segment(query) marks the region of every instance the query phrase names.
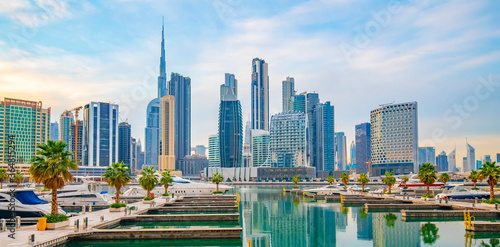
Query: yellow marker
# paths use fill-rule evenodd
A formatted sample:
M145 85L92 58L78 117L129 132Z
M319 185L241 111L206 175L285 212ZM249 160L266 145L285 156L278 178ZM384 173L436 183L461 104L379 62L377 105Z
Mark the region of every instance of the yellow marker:
M253 247L252 241L250 240L248 240L248 247Z

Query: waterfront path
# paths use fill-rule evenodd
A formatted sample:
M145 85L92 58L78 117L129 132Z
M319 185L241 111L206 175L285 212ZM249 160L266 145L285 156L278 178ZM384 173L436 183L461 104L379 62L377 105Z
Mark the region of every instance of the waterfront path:
M10 231L1 232L0 235L1 246L31 246L28 242L29 237L33 234L35 235L35 240L34 244L42 243L44 242L62 237L74 232L74 224L75 220L79 219L80 228L79 232L83 232L83 222L84 218L88 217L88 229L90 229L94 226L102 223L100 220L101 216L104 216L104 221L117 219L124 216L124 212L111 212L107 209L96 211L84 213L76 216L70 217L70 222L68 227L60 228L56 230L37 231L37 225L23 226L15 230L15 239L9 238ZM131 216L141 211L150 207L149 203L144 205L142 201L128 204L128 206L135 206L137 210L132 210ZM155 198L155 204L158 205L164 204L167 200L159 198Z

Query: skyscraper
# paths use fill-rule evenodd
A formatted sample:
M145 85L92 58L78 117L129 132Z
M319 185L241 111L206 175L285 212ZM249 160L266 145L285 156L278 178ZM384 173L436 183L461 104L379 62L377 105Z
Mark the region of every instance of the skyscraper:
M71 132L69 145L70 149L69 151L76 155L78 165L82 165L82 152L83 132L83 122L81 121L77 121L77 124L75 123L71 125L70 132ZM72 156L73 161L75 158L75 156Z
M370 168L371 158L371 123L362 123L355 126L355 131L356 153L356 173L368 173Z
M500 163L500 153L497 153L496 158L496 163Z
M333 171L335 168L335 153L334 120L334 106L328 101L322 104L317 104L315 108L312 110L311 119L312 125L308 124L313 131L310 131L310 148L311 152L310 161L311 159L310 166L316 167L316 171Z
M54 141L58 141L59 139L59 126L57 122L55 122L50 124L50 135L49 139Z
M401 174L418 173L418 129L417 106L417 102L407 102L409 103L392 104L388 104L371 111L371 170L372 176L379 176L385 174L386 171L394 171L395 174Z
M221 167L226 168L237 167L241 167L243 143L243 132L241 108L240 101L239 101L231 88L230 81L226 80L226 87L229 89L222 93L219 114L219 141L220 163Z
M71 112L65 111L67 112L62 113L60 117L59 124L60 128L59 135L59 140L61 140L68 144L66 147L66 151L71 151L71 139L72 134L71 127L75 122L73 113Z
M319 94L315 93L306 93L306 114L308 126L307 127L307 143L306 147L307 159L307 164L311 165L314 161L314 153L318 148L317 136L316 132L321 131L323 129L318 129L316 123L316 118L314 114L314 110L320 102L319 98ZM333 121L333 109L331 106L330 109L331 119L328 120ZM319 123L320 126L324 123Z
M418 155L419 159L419 166L420 166L424 163L429 163L433 165L434 165L436 160L435 149L434 147L419 147L419 151Z
M132 143L131 130L131 126L129 123L125 122L121 122L118 126L118 162L122 162L128 166L130 168L131 168L132 162Z
M158 166L158 171L162 172L175 170L175 129L175 100L174 96L169 95L163 96L160 100L160 141L160 148Z
M225 100L223 98L224 96L229 94L229 90L233 91L232 92L236 97L237 98L238 93L237 88L238 90L238 83L236 78L235 78L234 74L226 73L225 74L225 83L220 86L220 94L221 100Z
M270 165L269 155L270 141L270 134L268 131L262 130L253 130L252 133L252 166L255 167L266 165Z
M350 167L351 169L355 169L356 167L356 152L355 143L356 142L352 141L350 147Z
M251 111L252 129L261 129L269 131L269 86L268 65L263 59L255 58L252 61L252 67L251 90Z
M490 155L485 155L482 161L483 164L487 162L492 162L491 157Z
M305 113L282 113L271 116L270 135L270 150L271 162L274 167L294 167L307 166L306 153L306 143L307 119Z
M292 96L295 95L294 82L294 78L292 77L287 77L285 81L282 81L282 113L286 113L292 110Z
M297 95L293 95L291 99L291 111L294 112L301 112L306 113L307 109L307 100L306 98L307 92L303 92Z
M219 143L219 139L218 134L216 135L210 135L209 138L209 157L208 155L209 161L209 166L212 167L220 167L220 160Z
M157 98L159 98L159 99L168 94L167 90L167 86L166 65L165 51L164 32L164 26L162 23L162 35L161 48L160 67L160 71L158 79L158 94Z
M436 158L436 167L437 171L444 172L449 170L448 163L448 158L445 151L442 151Z
M118 161L118 122L119 118L118 114L119 110L119 105L99 102L91 102L84 106L83 133L83 154L82 158L84 166L108 166Z
M137 143L138 145L136 138L131 138L131 163L130 167L131 171L131 175L135 175L136 174L137 166L138 155L137 150Z
M194 153L199 155L206 156L206 147L203 145L197 145L191 150L195 152Z
M342 170L347 169L347 157L346 138L344 132L337 132L335 134L337 161L337 170Z
M182 160L186 155L190 155L191 143L191 79L176 73L171 73L171 79L168 84L168 94L174 96L175 102L175 116L174 114L175 122L174 130L175 136L175 141L174 145L175 149L174 156L175 154L176 164L175 169L182 170L180 166Z
M476 170L476 166L475 149L467 142L466 141L467 151L467 166L464 166L464 172L470 171L472 170Z
M46 143L49 138L50 132L50 118L51 108L42 108L42 102L40 102L7 98L0 102L0 163L8 163L9 155L7 152L10 135L13 135L16 153L16 163L28 163L36 155L37 145Z
M456 165L456 149L453 150L453 151L449 153L448 158L448 170L451 171L456 171L457 166Z

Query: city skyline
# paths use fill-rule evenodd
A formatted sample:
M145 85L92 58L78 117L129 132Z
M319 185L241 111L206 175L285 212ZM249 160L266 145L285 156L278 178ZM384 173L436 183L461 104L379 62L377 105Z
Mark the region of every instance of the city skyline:
M336 132L346 132L347 144L354 140L354 125L369 121L369 112L384 103L417 101L419 105L419 146L434 146L437 153L450 152L457 146L456 156L466 157L465 137L476 150L476 158L497 153L500 140L497 122L499 117L491 114L500 101L498 90L499 78L494 69L499 65L498 33L494 28L494 12L499 9L498 3L477 2L454 5L456 12L442 14L451 2L445 2L428 6L423 3L401 3L402 13L394 14L389 24L348 62L340 48L342 44L353 44L356 34L356 26L362 27L375 17L369 12L379 13L388 9L387 4L373 3L368 5L365 12L354 10L352 5L347 3L333 3L323 6L314 1L290 4L275 3L260 15L255 12L257 3L240 3L230 9L235 13L224 20L211 4L194 8L195 12L205 8L208 13L195 18L195 22L209 19L210 32L195 35L196 28L192 22L184 24L175 10L186 10L174 3L159 6L147 19L132 16L131 12L152 8L156 3L131 11L119 10L104 28L115 36L110 38L107 32L95 37L95 31L87 29L79 31L71 28L71 24L83 23L96 14L97 7L109 12L112 7L78 3L59 6L46 23L38 25L24 25L19 16L29 17L43 12L38 4L11 6L5 2L0 14L2 30L23 37L18 28L37 30L37 34L16 44L4 37L0 37L0 60L4 66L0 70L0 96L27 100L42 101L46 107L52 107L51 122L56 122L63 111L92 102L110 102L120 105L120 122L127 120L132 126L132 136L144 142L145 110L149 101L157 95L156 87L161 21L161 16L165 15L167 75L172 72L188 75L192 80L192 146L199 144L207 145L208 138L217 128L218 99L207 96L217 94L225 73L232 73L238 78L244 123L250 111L251 59L258 57L269 63L269 117L281 111L281 83L288 76L295 78L295 88L310 92L320 92L322 101L331 101L336 107ZM333 9L337 12L360 13L359 17L332 17L317 15ZM491 74L494 85L491 93L483 86L480 98L473 93L483 80L488 81ZM417 38L400 40L404 33L418 29ZM475 100L479 102L477 107L463 107L460 115L455 105L473 104ZM139 83L149 75L152 87L145 88ZM83 39L70 40L60 32L68 32ZM291 41L273 38L283 34L296 38ZM187 42L200 37L208 37L204 43ZM321 23L332 23L342 28L325 28ZM438 17L447 20L443 22L428 22ZM308 17L309 23L301 24L298 20ZM427 64L435 55L443 58ZM132 92L146 94L144 98L134 96ZM216 50L222 51L223 55L214 56ZM280 19L286 15L298 18ZM229 43L233 42L233 46L221 49ZM474 48L478 43L483 45L481 49ZM89 28L97 24L89 21ZM116 40L129 38L129 42ZM443 141L439 141L440 136L446 136ZM216 32L224 35L215 37ZM456 62L449 61L457 56Z

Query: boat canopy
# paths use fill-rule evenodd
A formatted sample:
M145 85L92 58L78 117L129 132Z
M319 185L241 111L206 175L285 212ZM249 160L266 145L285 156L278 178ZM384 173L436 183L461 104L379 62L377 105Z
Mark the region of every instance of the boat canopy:
M17 191L15 195L15 198L21 202L23 204L28 205L45 204L48 202L38 198L36 194L31 190L27 191Z

